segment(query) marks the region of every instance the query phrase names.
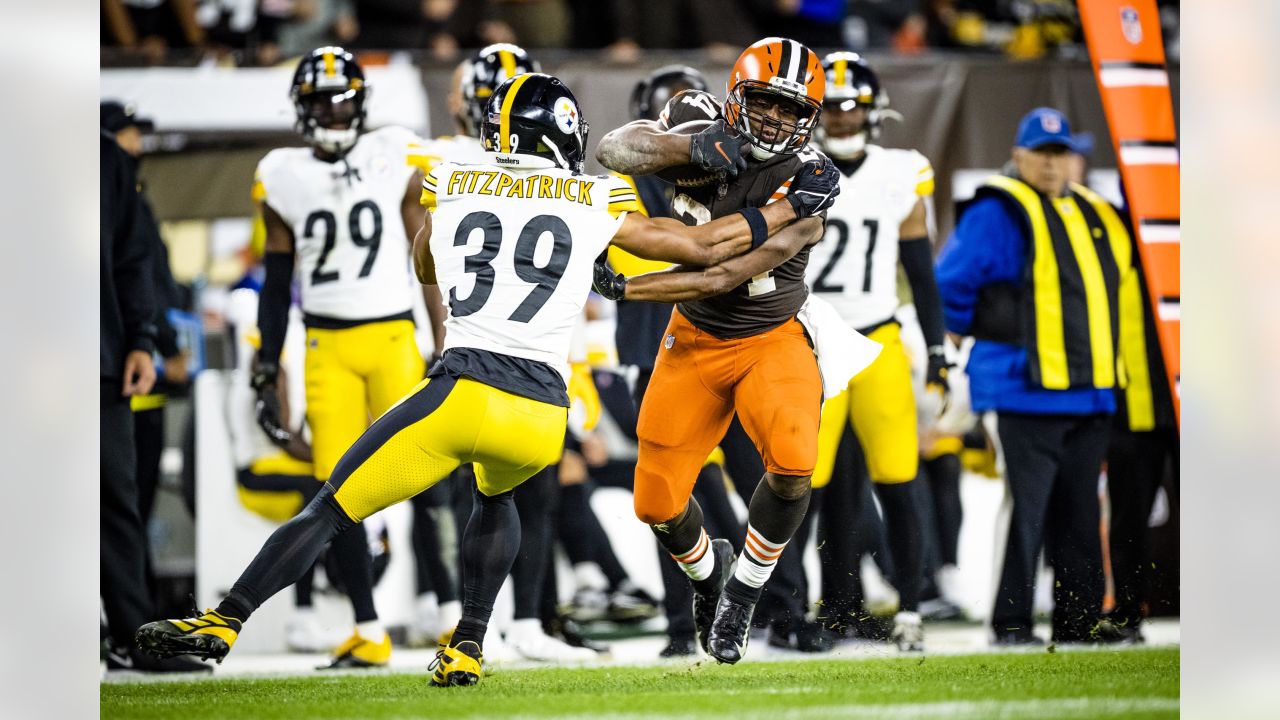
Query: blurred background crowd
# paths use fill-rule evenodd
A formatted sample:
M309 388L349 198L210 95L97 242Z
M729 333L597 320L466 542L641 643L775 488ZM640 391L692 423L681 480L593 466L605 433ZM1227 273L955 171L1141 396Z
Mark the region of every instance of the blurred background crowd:
M439 62L458 59L462 50L504 41L543 51L591 51L610 64L641 64L646 50L705 50L710 59L730 63L744 46L765 34L779 34L818 48L842 47L856 51L881 50L910 55L940 50L1024 59L1046 57L1076 58L1085 56L1078 15L1073 0L466 0L102 0L103 65L220 63L241 66L271 65L321 45L340 44L355 50L423 50ZM1178 0L1159 0L1162 30L1170 60L1178 59Z

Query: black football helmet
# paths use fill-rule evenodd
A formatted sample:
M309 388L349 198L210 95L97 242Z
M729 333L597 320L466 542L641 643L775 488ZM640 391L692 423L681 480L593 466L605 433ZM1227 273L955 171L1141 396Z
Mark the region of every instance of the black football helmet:
M630 108L632 119L655 120L670 98L682 91L691 89L703 91L708 91L708 85L704 76L698 70L684 65L674 64L659 68L637 83L631 95Z
M460 80L462 101L462 110L458 120L470 136L477 137L484 119L487 104L499 85L509 79L521 74L541 72L540 64L523 49L513 44L497 43L485 47L464 62Z
M497 165L522 165L534 167L552 165L578 172L582 171L586 153L586 144L589 127L572 92L556 77L538 73L529 73L505 80L490 98L480 136L485 149L499 154ZM542 158L550 163L524 160L531 157Z
M833 110L848 111L860 106L868 109L864 128L853 136L838 138L828 136L824 127L819 127L815 135L825 151L834 156L841 157L861 152L869 141L873 141L879 137L883 120L892 113L888 111L889 99L877 75L865 60L857 53L842 51L830 53L822 59L822 65L826 78L826 94L824 106Z
M341 156L353 147L359 135L364 129L367 117L366 105L370 91L361 67L352 54L340 47L326 46L312 51L300 61L293 78L290 95L294 104L297 118L295 127L310 143L326 152Z

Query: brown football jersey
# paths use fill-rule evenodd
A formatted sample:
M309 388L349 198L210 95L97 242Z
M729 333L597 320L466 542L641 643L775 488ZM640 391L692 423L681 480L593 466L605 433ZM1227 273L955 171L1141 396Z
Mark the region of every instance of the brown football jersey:
M679 311L697 327L722 339L742 338L759 334L778 326L795 316L809 294L804 275L810 251L807 247L776 268L755 277L726 294L678 305ZM747 168L734 179L713 184L706 188L680 189L672 200L672 215L688 225L697 225L732 214L745 207L760 207L784 197L788 190L788 184L804 163L820 160L817 150L807 149L797 154L775 156L765 161L750 160ZM720 103L710 93L689 90L673 97L660 115L659 123L668 128L694 120L716 119Z

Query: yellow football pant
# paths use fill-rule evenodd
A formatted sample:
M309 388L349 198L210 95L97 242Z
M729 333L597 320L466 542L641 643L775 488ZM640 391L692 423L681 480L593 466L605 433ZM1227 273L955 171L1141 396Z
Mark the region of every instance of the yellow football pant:
M568 409L512 394L470 379L441 377L421 381L413 391L372 425L339 461L329 482L335 488L335 500L350 517L358 522L388 506L422 493L464 463L474 463L478 489L489 497L512 489L547 466L559 461L562 452Z
M315 477L320 480L329 479L340 457L374 421L384 413L423 377L425 365L414 338L414 324L407 320L394 320L335 330L308 328L305 364L307 418L311 429Z
M916 407L908 359L900 337L900 329L897 323L889 323L871 332L868 337L882 344L883 350L871 365L851 380L846 391L824 403L819 431L818 458L812 482L814 488L824 487L831 479L836 453L846 422L851 422L864 452L872 481L880 483L898 483L910 481L916 477L919 462Z

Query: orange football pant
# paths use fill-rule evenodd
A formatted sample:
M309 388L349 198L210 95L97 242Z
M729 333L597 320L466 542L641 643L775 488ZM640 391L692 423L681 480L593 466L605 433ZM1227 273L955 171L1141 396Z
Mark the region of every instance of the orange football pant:
M669 521L684 510L701 467L725 434L735 411L771 473L794 476L811 475L815 466L822 395L822 387L815 356L801 324L793 319L770 331L746 338L723 340L696 328L676 310L672 314L640 412L638 424L639 452L635 474L634 503L637 517L650 525Z

